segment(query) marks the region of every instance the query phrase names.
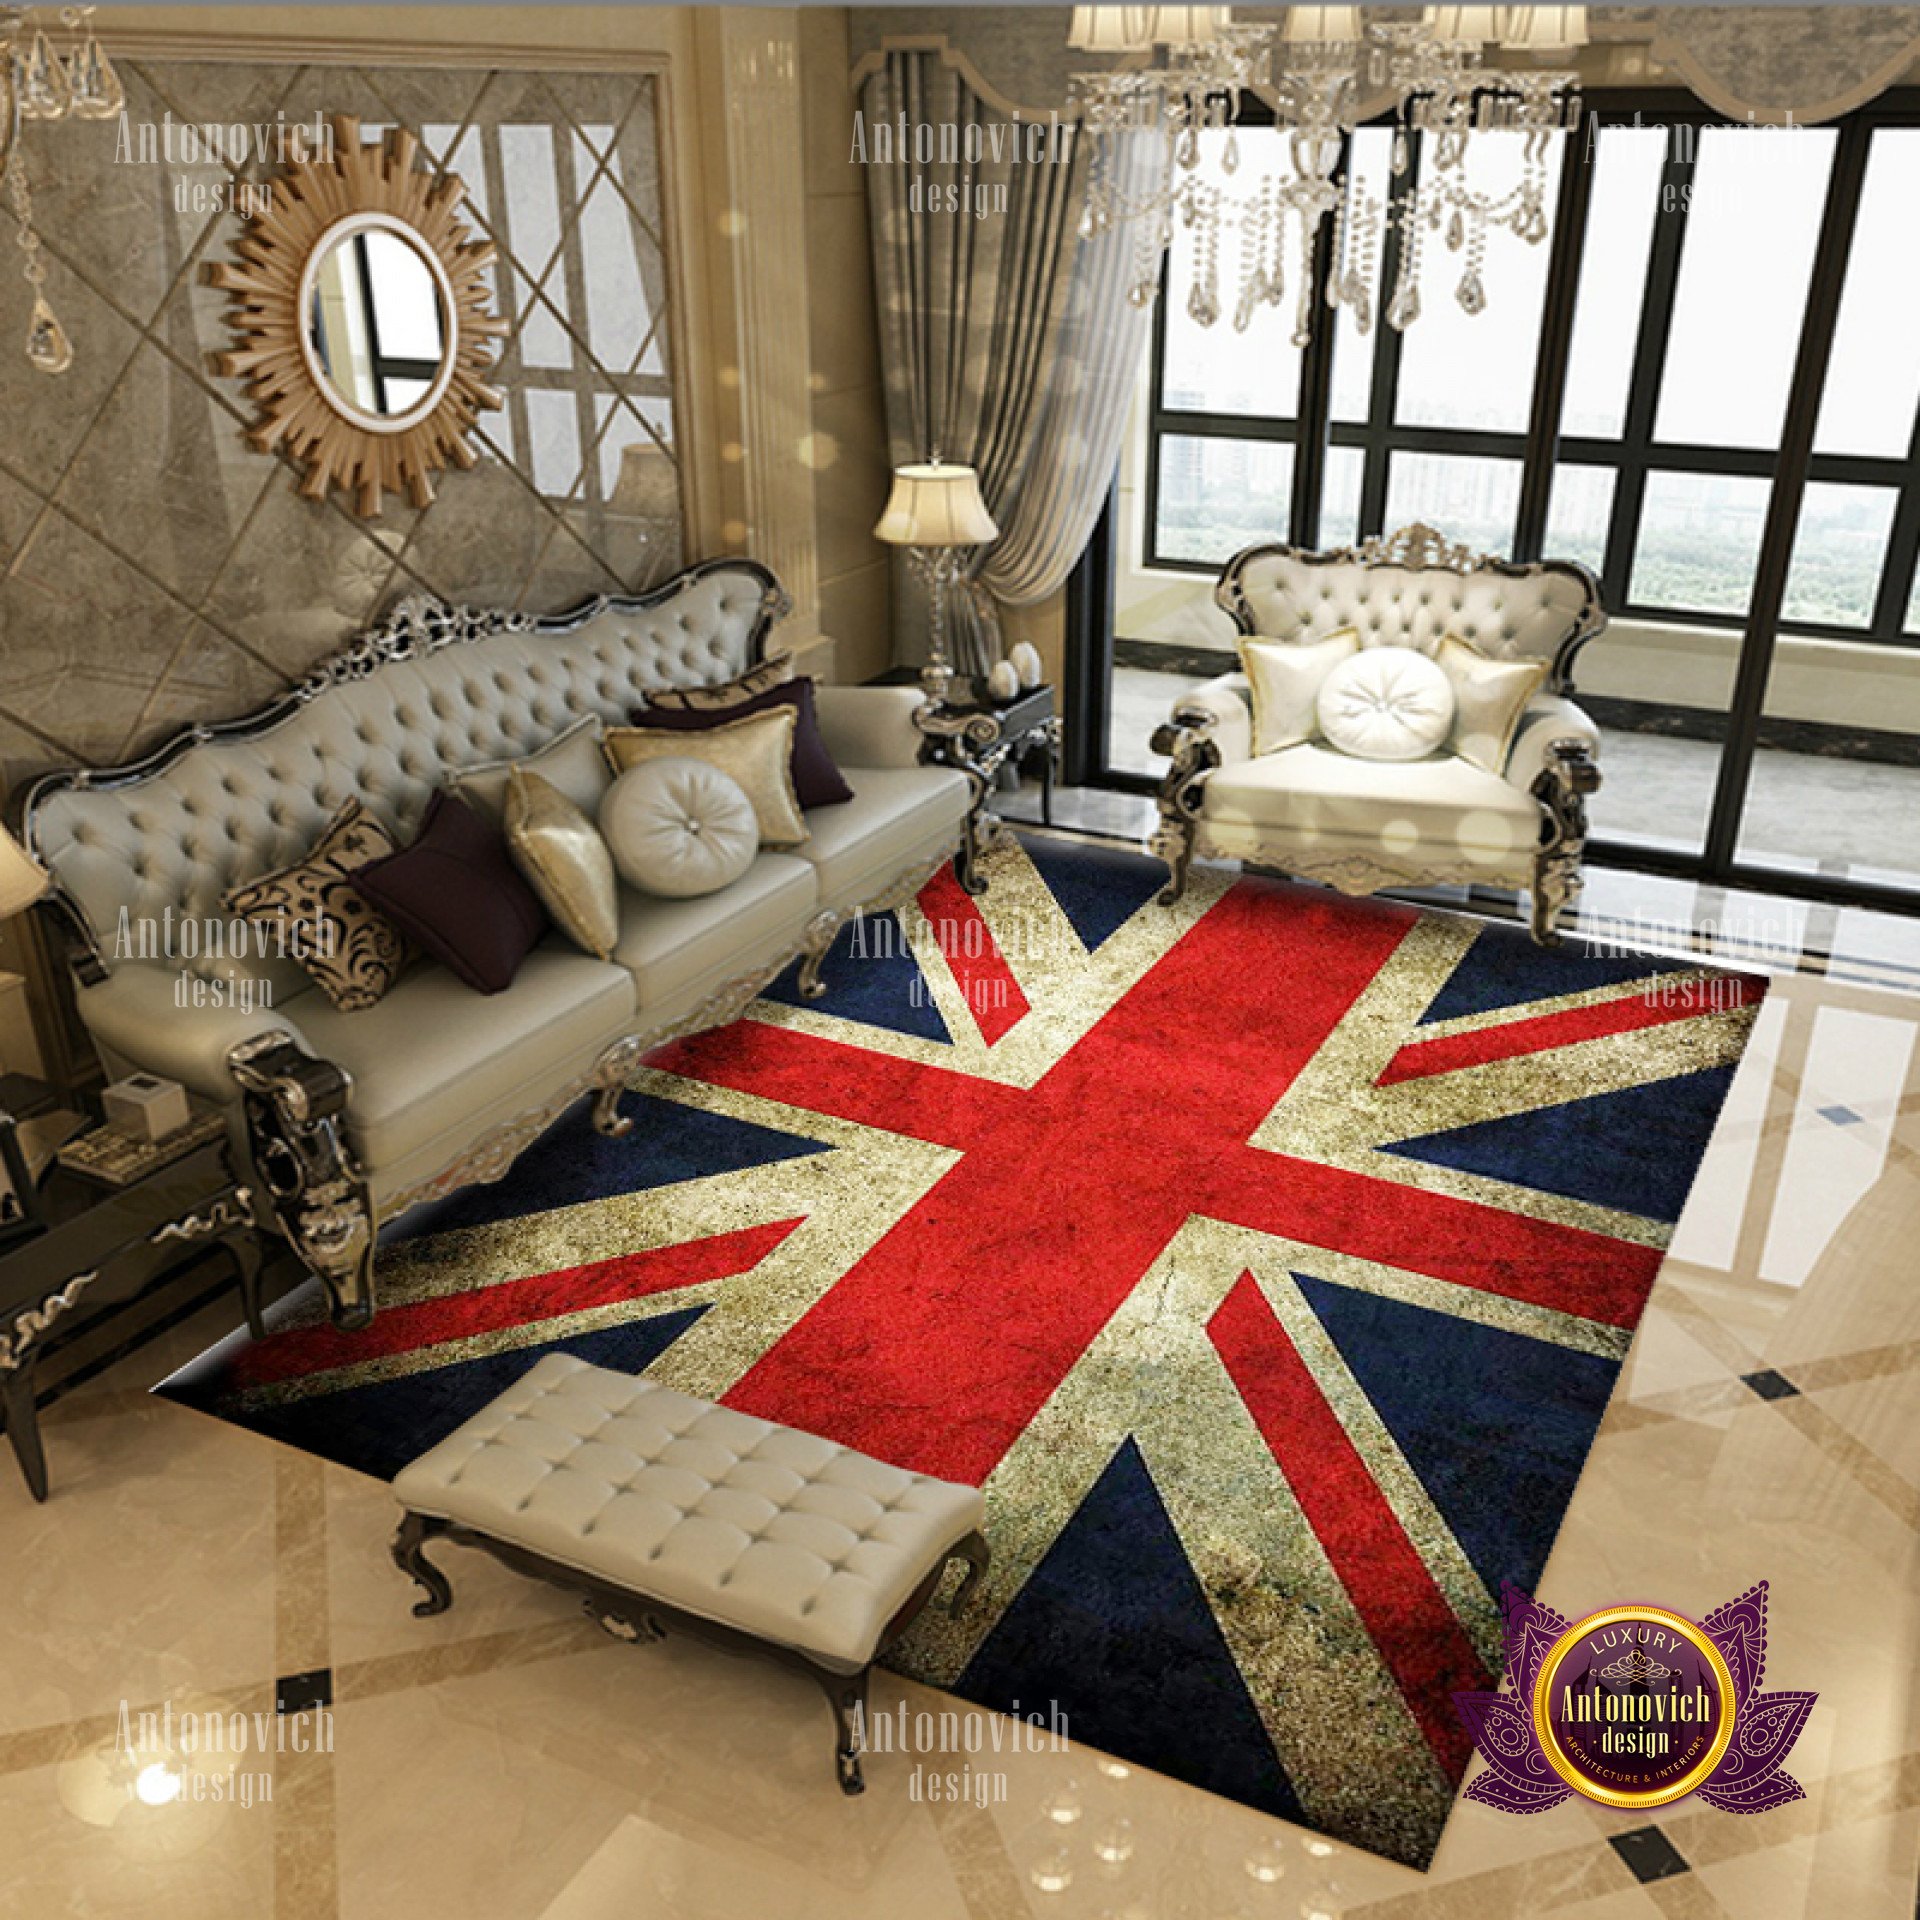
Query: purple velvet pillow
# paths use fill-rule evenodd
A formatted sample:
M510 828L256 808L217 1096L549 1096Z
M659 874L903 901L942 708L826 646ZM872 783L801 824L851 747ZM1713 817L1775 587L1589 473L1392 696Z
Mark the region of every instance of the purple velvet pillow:
M459 799L443 791L434 794L419 832L408 848L355 869L348 877L353 887L424 952L441 961L469 986L487 995L505 989L550 923L544 907L510 859L504 836Z
M784 704L795 707L798 712L792 740L790 772L798 803L802 809L848 802L854 796L828 750L816 719L813 679L801 677L724 708L686 711L645 706L632 712L633 724L646 728L695 732L708 730Z

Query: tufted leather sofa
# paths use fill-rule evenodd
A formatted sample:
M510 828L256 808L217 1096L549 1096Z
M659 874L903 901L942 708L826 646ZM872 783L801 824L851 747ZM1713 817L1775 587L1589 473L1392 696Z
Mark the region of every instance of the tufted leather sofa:
M1364 647L1406 647L1430 654L1451 634L1497 658L1545 660L1549 675L1523 712L1498 775L1445 752L1407 762L1358 761L1314 740L1255 757L1247 676L1228 673L1182 696L1152 745L1172 761L1157 795L1161 821L1152 842L1171 870L1163 902L1179 898L1194 853L1257 862L1357 893L1437 882L1467 882L1530 889L1534 938L1551 945L1558 917L1579 888L1587 796L1598 788L1598 729L1570 697L1575 657L1607 624L1593 576L1569 561L1519 564L1477 556L1419 525L1357 548L1315 553L1277 544L1250 546L1227 563L1214 594L1243 635L1309 640L1353 626Z
M450 771L535 751L586 713L620 723L650 691L724 681L758 660L787 599L767 569L747 560L704 562L643 598L600 598L552 619L411 601L267 710L237 721L196 727L134 767L47 774L26 795L22 833L56 880L46 902L69 947L80 1013L110 1068L152 1070L226 1107L256 1195L327 1290L341 1324L363 1325L374 1309L373 1243L379 1223L471 1180L499 1177L524 1146L582 1092L597 1091L596 1123L623 1132L616 1100L647 1045L732 1018L796 956L809 992L837 929L858 911L905 899L958 845L971 794L962 774L921 764L915 688L819 688L821 731L857 797L809 816L810 841L790 853L762 852L746 874L716 895L668 901L623 892L620 937L607 963L550 934L503 994L480 998L433 964L416 964L374 1008L342 1014L290 958L207 950L229 887L301 857L345 800L356 796L405 844ZM139 945L172 929L174 952L143 958Z

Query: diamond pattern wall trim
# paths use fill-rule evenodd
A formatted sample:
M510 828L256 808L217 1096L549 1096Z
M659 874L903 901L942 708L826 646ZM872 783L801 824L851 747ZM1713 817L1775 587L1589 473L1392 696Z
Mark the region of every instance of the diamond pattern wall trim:
M464 176L469 220L496 242L495 303L511 327L496 375L508 405L481 418L477 469L446 475L435 504L420 513L395 502L374 522L298 497L295 468L247 448L242 389L211 374L207 355L228 344L223 295L203 284L203 263L226 256L241 221L233 191L273 170L117 159L118 123L28 124L23 142L49 267L48 293L76 345L73 370L55 379L29 368L22 351L28 291L11 268L0 273L0 772L9 786L49 763L112 764L144 753L189 721L237 715L269 699L406 592L552 612L594 592L642 589L681 565L682 521L668 502L677 470L656 77L652 75L152 61L122 62L133 140L143 123L263 123L356 113L369 137L397 123L415 130L431 163ZM651 482L639 507L617 494L627 448L647 448Z

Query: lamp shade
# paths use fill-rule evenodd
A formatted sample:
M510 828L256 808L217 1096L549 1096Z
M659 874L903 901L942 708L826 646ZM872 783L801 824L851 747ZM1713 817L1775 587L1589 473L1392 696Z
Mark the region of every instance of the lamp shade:
M1149 30L1154 45L1175 47L1205 45L1217 39L1223 30L1231 25L1231 8L1216 6L1163 6L1151 9L1152 19Z
M43 896L51 885L50 876L10 833L0 827L0 918L10 917L19 913Z
M654 444L645 442L628 444L622 448L621 466L610 503L615 512L637 516L661 518L673 516L679 509L679 472L673 456Z
M1365 38L1359 8L1350 6L1293 6L1288 9L1282 36L1285 41L1299 45L1360 44Z
M1424 21L1435 39L1446 43L1468 45L1484 44L1500 40L1503 29L1503 15L1509 10L1494 6L1428 6L1424 12Z
M1155 9L1148 7L1112 6L1088 6L1072 8L1068 40L1070 49L1101 53L1148 52L1153 44L1150 28Z
M1585 45L1590 41L1586 6L1516 6L1505 9L1504 29L1499 37L1509 47L1537 51L1564 49Z
M1074 50L1107 53L1147 52L1157 45L1184 46L1209 43L1231 22L1231 8L1211 6L1098 6L1073 8L1067 44Z
M890 498L874 531L877 538L889 544L924 547L972 546L996 539L1000 533L983 500L974 468L960 464L928 463L895 468Z

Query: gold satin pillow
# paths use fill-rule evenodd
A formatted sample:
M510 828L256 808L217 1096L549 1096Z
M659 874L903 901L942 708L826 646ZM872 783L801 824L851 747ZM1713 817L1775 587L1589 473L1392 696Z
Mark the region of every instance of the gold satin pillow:
M745 791L755 814L763 847L797 847L810 837L791 778L791 743L798 716L796 707L785 705L698 731L630 727L606 729L603 744L615 777L637 765L663 758L700 759L729 775Z
M1435 658L1452 683L1455 695L1455 716L1448 745L1455 754L1472 765L1495 775L1503 774L1516 728L1525 708L1548 674L1548 663L1530 659L1500 660L1487 655L1471 642L1447 634L1436 649Z
M618 936L618 896L612 856L592 820L548 780L517 764L510 770L501 820L511 858L558 926L575 945L603 960L609 959Z
M657 709L673 711L714 711L732 708L793 679L796 661L790 652L782 652L716 686L663 689L645 694L646 704Z

